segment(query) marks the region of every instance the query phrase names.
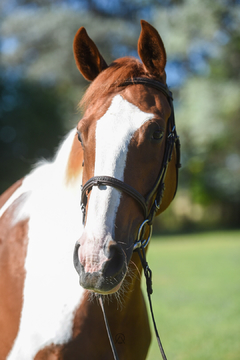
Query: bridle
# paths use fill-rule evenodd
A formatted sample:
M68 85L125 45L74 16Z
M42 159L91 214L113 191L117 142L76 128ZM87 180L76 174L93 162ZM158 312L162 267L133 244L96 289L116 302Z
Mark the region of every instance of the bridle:
M152 232L152 223L156 213L160 209L165 187L165 178L168 165L171 160L174 147L176 151L176 186L173 199L176 193L178 182L178 170L180 167L180 141L176 131L172 94L167 86L155 80L147 78L136 77L134 78L125 80L120 86L122 87L131 85L142 84L158 90L167 97L171 110L171 114L167 123L167 128L166 141L163 159L157 179L153 187L146 197L139 193L136 189L122 181L113 177L107 176L94 176L87 181L82 188L81 193L81 207L83 214L83 223L85 223L86 208L88 195L91 190L94 186L106 185L111 186L131 196L139 205L142 208L144 216L144 220L139 228L137 238L133 245L133 250L138 252L143 268L146 279L147 290L151 314L158 343L163 360L167 360L158 332L154 318L151 300L152 288L152 273L146 260L145 248L148 244L151 238ZM102 298L102 295L99 295L99 299L103 314L108 335L114 358L116 360L118 359L118 357L111 334L106 316ZM149 234L147 239L143 239L144 231L146 225L149 225Z
M165 186L164 182L168 164L171 160L174 147L175 145L176 153L176 186L174 196L176 195L178 180L178 170L180 166L180 142L176 130L172 94L167 86L155 80L146 78L137 78L139 77L125 80L120 86L124 86L142 84L156 89L163 93L167 97L171 110L171 114L168 120L165 150L162 165L160 169L158 177L153 187L146 197L141 194L131 186L120 180L109 176L94 176L87 181L82 188L81 193L81 207L83 214L83 223L85 223L86 208L88 195L91 190L94 186L106 185L111 186L131 196L141 207L144 215L144 220L139 229L137 238L133 246L133 250L135 250L143 245L145 249L150 240L152 231L152 224L155 214L160 208ZM147 223L150 228L149 231L149 235L147 240L141 240L144 228Z

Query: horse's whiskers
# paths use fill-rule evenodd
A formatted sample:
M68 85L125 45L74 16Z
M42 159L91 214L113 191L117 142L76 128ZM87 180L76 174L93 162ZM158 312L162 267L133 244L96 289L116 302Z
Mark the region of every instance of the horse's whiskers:
M127 269L127 273L126 271L125 277L118 291L112 294L107 294L102 297L104 302L108 304L114 302L112 301L116 301L117 305L117 309L122 310L124 307L125 299L128 294L133 291L131 288L132 281L136 276L136 272L132 268L128 266ZM88 297L88 301L93 302L99 297L99 293L89 290L87 295ZM108 278L105 282L112 284L112 285L115 283L114 278ZM134 265L138 271L139 277L140 279L140 274L138 269L136 265L131 261ZM124 278L124 274L122 274L123 276Z

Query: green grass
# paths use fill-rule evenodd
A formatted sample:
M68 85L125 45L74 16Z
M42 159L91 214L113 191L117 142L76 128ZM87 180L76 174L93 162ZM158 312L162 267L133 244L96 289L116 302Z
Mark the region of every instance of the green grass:
M156 237L152 239L147 255L149 265L153 272L153 290L152 301L159 333L167 356L169 360L240 360L240 231L234 231L230 232L219 232L180 236L162 237L160 242ZM152 331L152 342L147 360L155 360L161 358L153 330ZM146 293L144 280L143 285L143 292Z

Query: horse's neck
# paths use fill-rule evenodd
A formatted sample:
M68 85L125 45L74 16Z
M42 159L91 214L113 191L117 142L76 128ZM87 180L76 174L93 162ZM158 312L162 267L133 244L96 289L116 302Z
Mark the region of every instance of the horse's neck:
M67 182L66 175L70 156L76 131L72 130L60 147L54 160L50 162L42 162L27 176L1 209L2 213L10 214L12 209L11 223L5 232L12 234L11 242L6 241L7 253L11 254L11 259L19 259L19 248L21 244L15 230L16 226L19 226L19 233L23 232L22 222L27 221L26 240L22 245L21 252L27 255L23 260L23 282L15 281L11 272L5 290L12 302L16 302L16 289L21 286L19 299L23 302L21 312L21 319L15 319L18 329L18 333L13 347L8 359L28 359L33 358L36 351L49 341L59 343L71 336L72 326L72 320L71 315L79 304L83 290L79 289L75 270L72 261L72 255L75 243L81 234L82 229L81 218L82 214L79 203L80 197L81 174ZM18 199L20 203L16 210L13 206ZM9 269L13 269L9 260Z
M147 312L145 302L141 290L141 264L138 255L134 253L129 265L129 271L124 281L122 293L118 296L112 296L105 301L105 309L112 335L114 339L120 358L141 360L146 358L151 338ZM87 291L85 295L82 299L78 308L75 313L73 324L73 340L63 346L67 358L76 359L75 354L84 353L84 358L95 359L97 354L97 358L112 359L112 355L108 338L100 305L96 297L91 300ZM60 177L64 181L65 195L68 202L70 196L74 198L73 204L66 208L72 208L79 219L81 218L74 206L80 210L79 201L76 196L75 192L79 190L80 185L79 180L81 176L76 177L78 171L73 160L78 150L74 137L73 131L64 142L59 151L51 168L55 176ZM55 200L55 207L62 207L63 198ZM73 237L75 242L77 238L77 229L75 229L76 233ZM83 164L78 158L77 164ZM73 222L79 226L77 219ZM60 233L64 232L60 225ZM105 334L104 339L101 334ZM55 188L54 193L57 193Z

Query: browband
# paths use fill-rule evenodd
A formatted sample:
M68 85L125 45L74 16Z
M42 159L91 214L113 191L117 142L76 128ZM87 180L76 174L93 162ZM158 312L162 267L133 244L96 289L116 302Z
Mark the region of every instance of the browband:
M125 80L124 82L119 85L121 86L125 86L129 85L140 84L148 86L160 91L169 99L173 100L172 92L169 90L168 86L159 82L159 81L147 78L136 77L134 78Z

